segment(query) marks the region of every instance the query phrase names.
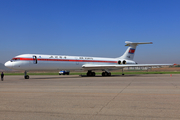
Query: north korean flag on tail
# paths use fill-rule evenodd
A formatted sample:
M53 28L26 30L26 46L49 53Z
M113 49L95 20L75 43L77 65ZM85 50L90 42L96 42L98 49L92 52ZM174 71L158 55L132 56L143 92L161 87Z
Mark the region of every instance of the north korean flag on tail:
M135 50L136 49L130 48L129 51L130 54L134 54Z

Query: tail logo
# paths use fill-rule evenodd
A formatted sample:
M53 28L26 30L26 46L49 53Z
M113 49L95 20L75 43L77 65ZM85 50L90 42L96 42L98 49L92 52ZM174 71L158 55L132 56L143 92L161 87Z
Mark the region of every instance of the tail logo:
M130 48L129 51L130 54L134 54L135 50L135 49Z

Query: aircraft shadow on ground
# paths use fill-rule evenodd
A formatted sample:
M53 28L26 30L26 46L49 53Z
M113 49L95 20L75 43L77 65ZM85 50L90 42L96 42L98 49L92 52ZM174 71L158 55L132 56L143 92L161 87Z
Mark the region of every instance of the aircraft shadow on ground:
M127 77L138 76L140 75L117 75L105 76L98 75L96 76L91 76L83 75L79 75L82 77Z
M118 75L104 76L98 75L94 76L81 75L77 76L65 76L61 77L63 76L59 77L61 76L57 77L34 77L29 79L60 79L73 78L80 78L87 77L91 78L102 77L127 77L140 76L138 75Z

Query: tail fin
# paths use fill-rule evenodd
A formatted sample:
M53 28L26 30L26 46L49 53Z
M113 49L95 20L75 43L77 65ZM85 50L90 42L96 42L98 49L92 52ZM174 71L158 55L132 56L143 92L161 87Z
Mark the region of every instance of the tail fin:
M118 58L120 59L133 60L136 48L137 45L142 44L152 44L152 42L140 42L134 43L129 41L125 41L126 45L124 46L129 46L125 53L120 57Z

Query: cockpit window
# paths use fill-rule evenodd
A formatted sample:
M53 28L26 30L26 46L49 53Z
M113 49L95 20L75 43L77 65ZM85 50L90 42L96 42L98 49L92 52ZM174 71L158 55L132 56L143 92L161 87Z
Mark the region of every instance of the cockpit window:
M19 58L15 58L11 59L11 62L16 61L21 59Z

